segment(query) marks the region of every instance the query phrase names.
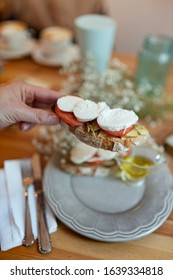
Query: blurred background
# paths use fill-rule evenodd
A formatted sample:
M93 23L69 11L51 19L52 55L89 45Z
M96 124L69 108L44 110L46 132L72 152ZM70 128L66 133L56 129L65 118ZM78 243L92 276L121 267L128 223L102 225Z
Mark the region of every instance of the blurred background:
M137 0L64 0L5 0L0 0L0 20L13 19L19 19L28 23L30 27L36 30L36 34L39 34L40 30L48 26L56 25L70 28L74 32L74 20L78 15L93 13L106 14L114 18L118 25L115 47L116 52L134 54L141 48L144 38L150 34L161 34L173 37L173 0L147 0L143 1Z

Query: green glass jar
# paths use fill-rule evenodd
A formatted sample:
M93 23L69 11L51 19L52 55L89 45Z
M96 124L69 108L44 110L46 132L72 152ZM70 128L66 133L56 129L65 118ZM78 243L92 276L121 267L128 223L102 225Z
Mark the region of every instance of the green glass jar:
M163 35L150 35L144 40L143 49L139 54L136 72L136 82L139 89L143 93L147 95L156 96L161 96L164 91L165 86L169 73L171 66L173 55L173 39Z

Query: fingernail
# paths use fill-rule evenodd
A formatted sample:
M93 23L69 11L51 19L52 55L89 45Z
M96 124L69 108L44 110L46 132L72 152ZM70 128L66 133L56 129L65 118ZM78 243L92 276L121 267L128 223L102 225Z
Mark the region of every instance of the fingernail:
M59 122L59 121L58 117L54 114L50 114L47 119L47 123L50 124L58 124Z
M23 131L23 132L28 130L33 127L33 125L28 123L22 123L20 126L20 130Z

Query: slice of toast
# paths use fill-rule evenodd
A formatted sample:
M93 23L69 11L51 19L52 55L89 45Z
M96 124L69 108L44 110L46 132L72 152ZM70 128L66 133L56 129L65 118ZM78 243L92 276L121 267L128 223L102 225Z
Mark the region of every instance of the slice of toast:
M125 152L133 147L133 146L145 143L147 141L149 134L145 127L137 124L138 116L134 112L130 110L126 110L118 108L111 109L108 107L100 109L99 103L96 103L89 100L78 101L75 106L72 101L76 101L77 97L71 96L59 98L55 107L55 111L59 118L60 118L60 122L64 124L72 134L73 133L81 142L94 147L119 153L120 152ZM105 102L103 106L108 106Z
M124 152L136 145L142 144L146 142L148 137L148 132L143 126L135 125L134 128L134 136L132 132L131 132L122 137L113 137L105 133L100 130L94 132L94 131L88 129L88 123L84 123L83 125L77 126L76 127L68 126L71 133L72 133L81 141L87 144L96 148L99 148L116 152Z

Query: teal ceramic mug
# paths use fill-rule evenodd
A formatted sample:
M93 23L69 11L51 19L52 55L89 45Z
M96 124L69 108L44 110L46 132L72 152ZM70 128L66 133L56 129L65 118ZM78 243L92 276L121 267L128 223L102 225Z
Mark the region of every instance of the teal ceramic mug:
M76 37L78 43L80 47L81 57L84 63L88 58L88 57L93 58L94 63L96 71L103 72L107 67L113 51L117 26L115 20L110 17L102 15L91 14L80 16L75 19Z

